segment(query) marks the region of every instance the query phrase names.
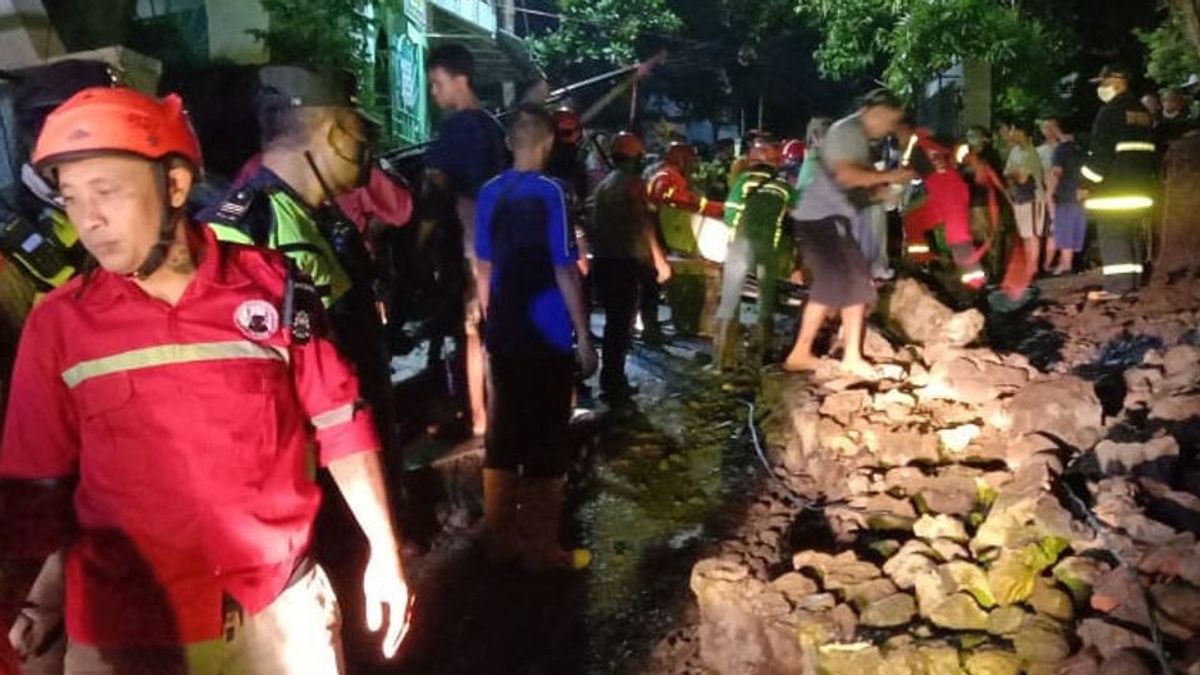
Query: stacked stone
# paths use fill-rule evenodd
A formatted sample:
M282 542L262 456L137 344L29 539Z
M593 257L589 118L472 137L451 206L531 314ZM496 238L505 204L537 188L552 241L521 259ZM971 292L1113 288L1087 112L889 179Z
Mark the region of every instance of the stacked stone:
M1200 663L1200 477L1194 452L1200 428L1200 349L1186 344L1186 331L1126 373L1125 409L1107 417L1092 383L1063 372L1040 373L1022 357L974 347L983 321L939 307L924 288L909 286L890 310L907 339L923 343L895 348L879 334L869 335L867 351L885 369L886 380L870 384L837 379L834 364L813 379L768 375L763 394L773 414L765 423L776 475L751 509L741 532L693 570L691 587L699 606L700 659L711 672L734 674L803 673L893 674L1158 673L1161 658L1181 672ZM955 326L940 332L920 332L926 325ZM1177 311L1192 316L1186 302Z

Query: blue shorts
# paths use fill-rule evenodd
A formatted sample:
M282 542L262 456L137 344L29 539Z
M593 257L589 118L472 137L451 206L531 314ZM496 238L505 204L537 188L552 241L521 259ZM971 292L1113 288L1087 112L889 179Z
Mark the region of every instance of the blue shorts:
M1079 203L1070 202L1055 204L1053 224L1053 232L1058 248L1077 252L1082 250L1086 236L1087 222L1084 211Z

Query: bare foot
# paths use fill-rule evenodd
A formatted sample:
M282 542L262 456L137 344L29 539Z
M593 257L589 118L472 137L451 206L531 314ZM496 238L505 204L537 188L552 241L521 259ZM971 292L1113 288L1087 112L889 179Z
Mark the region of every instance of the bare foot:
M794 354L790 354L782 365L783 371L794 373L815 371L820 363L819 359L811 354L804 354L798 355Z
M880 379L880 373L868 362L860 358L858 359L843 360L840 366L839 370L843 373L869 381L875 381Z

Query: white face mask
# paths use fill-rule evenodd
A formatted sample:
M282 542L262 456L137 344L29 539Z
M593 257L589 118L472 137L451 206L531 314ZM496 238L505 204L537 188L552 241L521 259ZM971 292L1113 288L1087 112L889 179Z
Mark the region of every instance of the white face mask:
M1117 96L1117 90L1112 85L1103 85L1098 87L1097 88L1097 94L1102 102L1107 103Z

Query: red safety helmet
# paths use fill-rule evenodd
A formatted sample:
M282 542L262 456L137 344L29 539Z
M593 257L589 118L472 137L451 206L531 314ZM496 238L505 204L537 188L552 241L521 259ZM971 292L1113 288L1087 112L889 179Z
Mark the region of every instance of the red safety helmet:
M62 161L75 157L107 152L132 153L155 161L176 155L185 158L198 172L203 164L199 142L183 108L182 100L173 93L160 100L129 88L93 87L80 91L57 108L47 117L32 154L32 162L36 169L43 171Z
M582 124L580 118L574 111L569 108L564 106L555 111L553 118L556 133L556 137L559 142L572 145L578 144L582 138Z
M781 156L780 149L778 145L769 141L759 140L752 145L747 154L747 160L750 165L768 165L774 167L778 167L781 162Z
M782 160L784 164L797 164L803 161L806 153L806 146L804 142L797 139L789 139L783 145L781 151Z
M614 138L611 144L611 153L614 158L618 158L635 159L645 154L645 147L639 137L631 132L625 131L621 131Z
M664 156L664 162L680 168L684 168L697 160L697 155L695 150L690 144L679 142L672 142L669 146Z

